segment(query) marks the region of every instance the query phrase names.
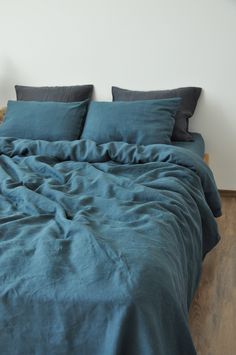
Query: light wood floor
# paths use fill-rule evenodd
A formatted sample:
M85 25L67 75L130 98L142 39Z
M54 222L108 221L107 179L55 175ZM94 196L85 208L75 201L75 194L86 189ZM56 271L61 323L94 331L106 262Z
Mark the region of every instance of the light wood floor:
M218 220L221 236L221 240L214 250L207 255L203 265L201 281L190 310L190 325L193 338L197 351L197 355L236 355L236 197L222 197L223 216Z

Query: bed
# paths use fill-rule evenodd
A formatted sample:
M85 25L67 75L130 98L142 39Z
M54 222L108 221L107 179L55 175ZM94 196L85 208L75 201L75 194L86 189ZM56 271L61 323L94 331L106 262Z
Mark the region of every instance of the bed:
M116 141L100 143L82 136L79 140L54 140L7 137L0 137L0 348L0 354L75 355L196 355L188 325L188 310L200 277L202 258L220 241L215 218L221 214L220 200L212 173L199 154L183 147L170 144L138 144Z

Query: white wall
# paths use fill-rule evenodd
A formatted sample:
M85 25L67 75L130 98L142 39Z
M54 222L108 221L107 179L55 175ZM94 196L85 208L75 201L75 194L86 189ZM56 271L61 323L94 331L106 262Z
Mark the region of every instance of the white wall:
M95 85L97 99L111 99L110 88L112 84L131 89L163 89L195 84L204 88L196 113L191 121L191 128L202 133L206 142L207 150L210 154L210 163L215 175L219 189L236 189L236 22L236 0L86 0L0 0L0 31L1 35L0 56L0 105L5 104L8 98L15 98L14 83L33 85L55 85L91 83Z

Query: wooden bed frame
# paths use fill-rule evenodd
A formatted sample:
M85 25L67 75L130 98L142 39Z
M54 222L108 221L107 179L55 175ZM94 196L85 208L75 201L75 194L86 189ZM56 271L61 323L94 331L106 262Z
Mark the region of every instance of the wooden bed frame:
M3 120L3 118L6 111L6 107L1 107L0 110L0 124Z
M207 153L205 153L203 157L204 162L208 165L209 165L209 154Z

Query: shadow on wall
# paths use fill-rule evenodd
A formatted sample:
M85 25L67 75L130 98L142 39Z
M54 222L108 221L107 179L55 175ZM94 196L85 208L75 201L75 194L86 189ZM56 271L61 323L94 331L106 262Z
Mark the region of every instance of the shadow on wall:
M14 86L18 83L22 81L20 78L18 69L12 61L12 60L8 58L4 58L1 62L0 87L0 106L6 106L9 99L16 99Z
M231 117L231 113L226 111L224 107L226 100L221 99L218 92L213 92L204 89L200 98L196 111L196 116L191 120L190 118L190 131L199 131L203 136L205 140L207 152L210 154L211 162L211 167L214 168L214 160L219 159L223 165L227 168L232 164L230 157L230 152L235 144L235 138L232 139L229 133L232 132L232 128ZM223 144L223 140L222 137L227 137L227 143Z

